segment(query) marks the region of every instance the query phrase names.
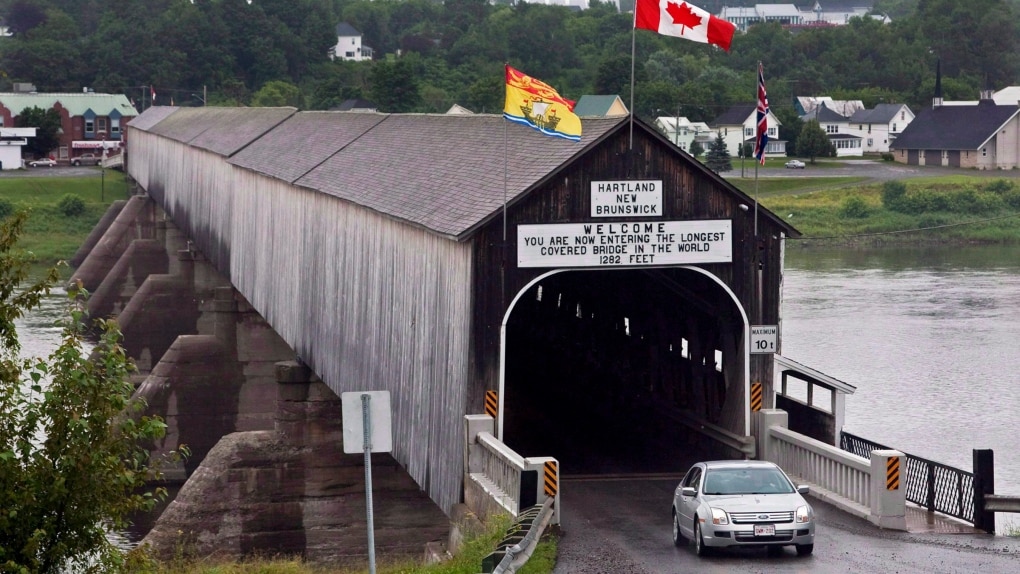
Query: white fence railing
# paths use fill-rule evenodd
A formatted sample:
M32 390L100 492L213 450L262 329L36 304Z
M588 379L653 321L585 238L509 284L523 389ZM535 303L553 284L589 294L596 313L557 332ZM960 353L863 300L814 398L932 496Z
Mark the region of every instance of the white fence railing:
M895 450L874 451L871 460L849 453L831 445L789 430L787 413L780 409L758 411L756 423L759 458L777 463L796 481L809 484L815 496L885 528L905 530L906 482L900 479L900 472L906 471L904 454Z
M559 463L552 457L523 457L508 447L495 437L495 420L487 415L467 415L465 419L466 429L465 460L465 500L470 508L483 517L493 511L504 511L516 518L527 508L540 504L550 497L555 499L552 523L559 524Z

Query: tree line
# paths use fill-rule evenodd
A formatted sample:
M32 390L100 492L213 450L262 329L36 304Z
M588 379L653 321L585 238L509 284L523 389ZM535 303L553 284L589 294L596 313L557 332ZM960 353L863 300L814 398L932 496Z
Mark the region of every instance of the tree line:
M139 109L149 105L149 86L154 87L161 105L258 105L290 105L305 109L329 109L349 98L366 98L386 112L445 112L454 102L477 112L498 113L503 105L503 63L509 64L556 87L565 97L576 99L585 94L619 94L630 104L632 15L620 12L614 3L594 0L586 11L521 2L491 4L484 0L79 0L0 0L0 10L13 36L0 39L0 89L10 89L11 82L31 82L41 91L126 93ZM841 27L789 30L775 24L759 24L736 36L730 52L641 30L635 36L633 108L640 116L679 115L710 122L729 106L754 100L757 63L762 61L772 108L784 123L791 116L793 97L827 95L837 99L862 100L869 108L878 103L905 103L916 110L932 101L937 61L941 64L946 99L975 99L980 90L1015 85L1020 68L1015 13L1019 0L875 0L874 12L893 16L889 25L872 18L858 18ZM330 61L328 54L337 41L335 27L345 21L363 33L363 44L374 49L375 59L369 62ZM695 3L717 12L720 2L705 0ZM755 4L729 0L726 5Z

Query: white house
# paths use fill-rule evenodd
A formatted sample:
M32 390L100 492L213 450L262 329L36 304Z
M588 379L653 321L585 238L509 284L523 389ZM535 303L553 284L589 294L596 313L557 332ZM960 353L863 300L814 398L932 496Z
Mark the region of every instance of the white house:
M336 25L336 32L338 39L337 43L330 52L330 58L334 59L338 58L343 60L356 61L371 60L373 55L370 47L362 45L362 34L352 26L344 21Z
M756 106L751 104L733 106L717 118L710 124L717 136L721 135L731 157L739 157L741 143L749 143L754 145L756 138ZM786 155L786 141L778 138L778 129L781 123L771 111L766 117L768 141L765 152L766 157L781 157Z
M692 142L697 141L706 151L716 136L713 130L704 122L692 122L685 117L669 116L661 116L656 119L655 124L670 141L685 151L689 151Z
M14 170L24 167L22 157L22 147L27 145L27 137L35 137L37 128L33 127L25 127L21 128L9 127L0 127L0 170Z
M885 153L890 151L890 147L900 133L913 121L915 115L906 104L877 104L873 110L859 110L850 117L850 133L860 136L864 153Z
M833 145L836 149L837 157L863 156L862 136L852 133L850 126L850 118L831 109L823 102L811 112L802 116L803 121L817 120Z

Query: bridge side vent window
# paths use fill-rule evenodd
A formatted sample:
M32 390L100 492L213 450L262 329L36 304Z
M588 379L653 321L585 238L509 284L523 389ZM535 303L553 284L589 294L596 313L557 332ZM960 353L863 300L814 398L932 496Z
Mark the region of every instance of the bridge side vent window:
M536 300L540 302L542 301L543 287L539 285L536 291Z
M723 353L719 350L715 350L714 353L715 364L715 368L717 372L722 372L723 358Z
M686 359L689 359L689 341L685 338L681 338L681 356Z
M819 385L811 385L811 392L809 393L811 397L811 406L829 413L833 413L833 402L834 404L833 390Z
M563 295L564 294L560 293L557 298L557 308L559 308L562 306L563 300L562 302L563 296Z
M576 310L575 314L576 318L582 319L584 318L581 304L579 302L576 306Z
M786 376L783 381L782 388L782 394L787 397L798 401L804 404L809 404L808 389L808 385L806 381L792 376Z
M631 333L630 328L630 321L628 317L624 317L624 331L625 335L630 336Z

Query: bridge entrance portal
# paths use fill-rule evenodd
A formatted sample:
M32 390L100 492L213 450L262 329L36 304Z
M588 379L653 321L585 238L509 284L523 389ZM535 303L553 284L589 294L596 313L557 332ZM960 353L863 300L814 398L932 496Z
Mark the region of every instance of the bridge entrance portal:
M503 441L517 452L556 457L564 474L610 474L685 472L694 452L697 457L733 457L720 447L705 449L712 441L679 422L679 417L696 417L741 435L747 434L747 319L730 291L715 277L698 268L556 271L538 279L518 294L505 320L501 424Z

